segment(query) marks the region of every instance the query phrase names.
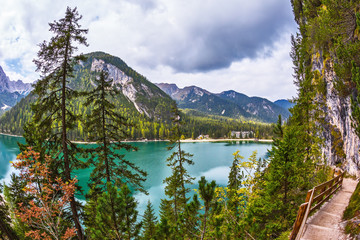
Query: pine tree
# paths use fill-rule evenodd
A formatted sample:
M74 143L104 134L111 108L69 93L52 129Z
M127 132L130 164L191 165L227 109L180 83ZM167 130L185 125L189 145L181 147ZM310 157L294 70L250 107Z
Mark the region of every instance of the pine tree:
M172 233L173 228L170 226L169 221L166 217L162 217L164 218L161 218L160 222L157 226L156 239L162 239L166 240L175 239L171 236L173 236L173 231Z
M156 229L157 219L154 213L154 211L152 205L150 201L149 200L144 213L143 220L143 238L148 240L155 239Z
M165 194L168 198L161 201L169 207L170 207L170 210L162 210L167 213L166 217L171 223L175 228L175 233L181 235L183 230L181 226L180 226L184 221L179 218L184 211L187 203L189 199L187 196L187 194L190 190L186 185L192 184L194 178L189 175L187 169L186 171L185 165L192 165L195 163L190 159L192 155L182 150L181 145L181 128L180 130L181 120L180 113L176 107L173 107L173 122L172 135L170 141L170 145L167 150L175 150L167 160L168 165L172 170L172 175L166 178L163 182L167 184L165 187Z
M92 218L86 220L85 224L87 225L86 231L91 239L135 239L139 236L142 224L137 222L137 217L138 213L136 209L137 207L137 203L135 199L131 194L129 188L124 184L120 190L109 182L107 185L107 192L103 192L95 201L94 198L89 200L85 207L86 214L91 216ZM109 204L113 200L113 207Z
M40 50L38 53L38 59L33 60L37 67L37 71L41 72L42 77L35 85L34 93L38 95L38 99L32 108L34 113L34 117L33 121L39 123L38 127L44 134L47 140L46 147L52 151L49 154L54 158L54 167L55 171L61 173L65 181L71 181L71 172L83 164L76 157L76 153L78 149L75 144L71 143L69 139L69 131L74 128L77 118L72 111L71 104L71 100L78 96L78 93L69 87L69 80L72 76L74 69L74 65L79 61L84 59L82 56L74 57L74 54L77 49L75 43L81 44L87 46L86 38L83 35L89 31L82 28L78 22L82 17L78 13L76 8L72 9L68 7L64 18L49 24L50 30L54 35L49 42L44 41L40 46ZM71 205L72 215L79 240L84 238L79 218L78 208L73 194L71 197Z
M130 240L138 237L140 233L142 225L142 222L137 222L138 211L136 209L138 204L134 197L133 197L131 192L129 188L125 185L121 188L121 194L122 192L123 199L125 206L125 226L123 230L125 233L125 239Z
M192 199L186 206L184 213L184 219L186 220L184 223L185 231L187 235L190 239L197 239L200 237L199 232L200 232L201 214L200 215L201 204L198 198L198 194L194 194Z
M202 218L201 235L201 240L206 239L206 235L209 227L208 226L208 221L209 221L211 217L210 216L211 210L214 211L218 206L217 202L215 200L215 193L216 183L217 182L213 181L210 183L208 183L204 176L202 176L198 183L199 183L199 194L201 198L204 202L204 213Z
M254 193L249 200L249 205L246 218L250 233L256 238L263 238L274 239L278 237L281 232L291 227L296 217L298 206L303 200L306 193L303 189L308 189L312 186L310 181L314 174L310 169L315 169L311 161L306 161L308 154L305 150L307 145L304 141L306 132L299 131L300 127L291 125L284 128L279 121L276 128L279 133L283 131L283 135L279 134L279 137L274 140L274 144L272 148L269 152L269 164L257 177L256 181L253 187Z
M237 190L239 190L242 186L242 180L244 176L244 174L241 170L239 166L240 162L243 158L243 157L239 155L237 150L233 155L234 155L234 159L231 167L228 179L228 184L227 186L229 198L229 208L235 211L237 211L238 205L239 203L234 196L237 195Z
M121 222L117 220L118 209L115 205L118 194L112 185L116 185L125 186L129 184L136 189L143 191L142 182L145 181L146 173L138 168L135 164L125 159L123 154L119 153L121 149L130 150L136 150L136 148L121 141L128 137L127 128L135 126L128 123L127 119L115 111L115 105L111 102L119 93L113 79L109 79L107 73L103 71L98 75L94 79L95 88L87 94L86 106L92 105L93 109L86 123L86 130L88 133L88 139L93 142L97 143L96 147L87 149L92 153L89 163L95 167L91 174L91 183L90 181L91 193L90 197L95 201L99 200L97 195L107 191L108 193L107 198L100 198L103 200L101 207L105 204L105 199L109 201L107 204L111 210L107 213L111 215L112 224L116 237L120 238L123 233ZM134 222L129 221L127 227L129 229L137 228L138 225ZM88 211L88 217L98 215L93 211ZM132 201L126 198L129 202L130 205ZM126 192L129 188L123 188ZM130 237L132 231L128 231ZM122 196L127 197L124 192ZM107 188L111 186L111 191ZM95 230L98 226L93 226ZM91 209L91 203L88 208Z
M25 123L23 128L24 132L22 136L26 140L25 144L18 142L18 145L21 152L25 151L30 147L35 151L39 153L40 155L39 159L37 160L43 163L45 162L45 157L48 150L46 146L46 140L48 133L44 131L42 131L37 122L33 121L28 121L30 122ZM52 177L57 177L57 171L53 171L52 173L54 176ZM51 165L56 165L55 163L51 163Z
M142 182L145 181L146 173L140 169L133 163L125 159L120 150L124 149L128 151L137 149L131 145L121 142L123 140L129 137L127 132L127 128L134 127L127 119L115 111L115 106L111 101L119 92L114 84L114 80L108 78L108 74L102 71L99 76L95 77L93 81L96 87L87 94L86 106L92 105L93 109L90 115L87 116L86 129L88 133L88 140L97 143L96 147L88 149L93 155L88 162L95 167L91 174L91 187L101 192L105 190L106 182L110 182L113 184L117 184L121 185L125 183L129 184L136 189L143 191Z

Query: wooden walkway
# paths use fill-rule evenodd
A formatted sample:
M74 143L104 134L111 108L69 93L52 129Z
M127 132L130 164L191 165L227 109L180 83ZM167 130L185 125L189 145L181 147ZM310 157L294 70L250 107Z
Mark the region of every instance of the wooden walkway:
M307 220L306 225L305 231L301 239L304 240L345 240L346 237L340 228L340 224L342 221L342 216L345 209L348 205L350 198L356 187L357 181L347 178L343 178L343 185L339 192L331 199L326 203L312 216Z

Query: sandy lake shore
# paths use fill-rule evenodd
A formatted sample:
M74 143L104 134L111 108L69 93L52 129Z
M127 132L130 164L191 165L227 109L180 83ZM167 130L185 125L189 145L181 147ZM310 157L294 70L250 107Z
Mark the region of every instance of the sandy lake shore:
M209 139L185 139L180 141L183 142L188 143L195 142L193 143L200 142L222 142L237 141L241 141L260 142L265 142L270 143L274 140L270 139L253 139L255 138L249 139L213 139L207 138ZM143 140L124 140L124 142L157 142L170 141L168 140L149 140L145 139ZM94 144L94 142L76 141L72 141L73 143L82 144ZM0 135L10 136L13 137L23 137L21 136L4 133L0 133Z

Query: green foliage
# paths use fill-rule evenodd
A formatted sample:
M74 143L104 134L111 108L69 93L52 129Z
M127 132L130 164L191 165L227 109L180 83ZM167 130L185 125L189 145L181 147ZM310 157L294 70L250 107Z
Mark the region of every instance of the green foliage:
M161 239L168 240L173 239L172 236L173 233L172 230L171 226L170 226L167 218L165 217L163 218L161 218L161 220L157 227L156 238L154 239Z
M5 202L5 201L1 194L3 193L3 187L0 183L0 238L2 239L6 239L6 238L15 240L19 239L17 235L11 226L11 221L9 207L9 203ZM8 195L8 193L5 194Z
M239 151L238 151L233 154L234 156L234 160L231 167L228 179L228 183L227 187L228 193L229 202L228 203L228 207L229 209L234 211L236 216L237 216L241 213L238 212L241 202L236 197L238 190L241 189L243 181L245 175L243 171L241 171L240 162L243 158L243 157L239 155Z
M231 137L227 134L232 131L250 131L255 132L257 128L259 131L259 138L264 139L270 139L272 136L272 128L270 124L251 121L245 121L224 117L209 115L187 109L182 109L181 114L184 124L182 127L182 131L185 138L195 138L202 134L207 134L212 138ZM141 114L129 104L128 100L120 95L110 100L116 107L115 112L127 118L130 123L135 126L127 129L129 135L129 139L168 139L172 125L170 120L169 107L163 108L168 112L159 119L151 119ZM30 120L33 115L28 102L35 102L35 96L29 95L10 110L5 113L0 122L0 131L6 133L20 135L24 134L25 129L23 125ZM85 106L85 97L80 97L75 100L79 103L73 104L75 113L81 116L85 119L92 109L92 106ZM81 124L77 123L74 129L69 132L69 137L73 140L83 141L85 140L89 141L87 134L79 128ZM92 79L96 76L92 74L85 79ZM88 91L94 90L92 84ZM86 84L82 79L82 85ZM83 91L84 89L78 89Z
M268 124L251 121L246 121L234 119L230 118L211 115L207 115L193 110L186 109L182 109L182 118L184 122L182 129L183 133L186 138L196 137L202 134L208 134L212 138L224 138L222 137L230 138L229 132L234 131L250 131L254 132L259 131L259 138L264 139L270 139L272 136L272 128L271 124Z
M96 218L99 220L94 224L91 220L87 221L90 236L95 239L103 237L110 239L133 239L139 235L141 224L136 223L137 215L136 208L137 204L134 199L130 194L131 193L127 186L129 184L136 189L144 191L141 183L145 180L146 173L138 168L137 166L124 158L124 155L119 153L120 149L135 150L131 145L120 142L130 135L125 130L131 126L125 117L115 112L115 106L109 99L113 98L119 93L114 85L113 79L108 79L108 75L103 71L93 80L95 87L92 91L86 94L86 98L85 106L92 105L92 110L88 115L85 129L88 134L88 140L98 143L86 150L92 154L88 161L94 168L90 177L90 184L91 191L89 203L86 207L86 212L89 219ZM114 187L118 185L123 186L120 195L118 189ZM106 236L105 235L106 229L111 229ZM98 213L106 209L106 213Z
M331 126L331 135L333 139L333 144L332 149L335 153L338 158L339 159L335 162L340 165L342 161L340 160L346 159L346 155L344 151L344 143L339 129L332 125ZM354 114L353 115L354 117Z
M358 237L360 234L359 222L360 214L360 183L358 183L358 184L350 199L349 205L348 205L343 214L343 218L344 220L348 220L345 228L345 232L353 237Z
M106 185L103 181L109 182L120 185L124 182L130 184L137 189L143 190L142 182L145 181L146 173L138 168L137 166L124 158L124 155L119 153L120 149L133 150L137 149L129 144L120 142L130 136L126 130L131 126L126 118L115 111L115 105L109 100L119 93L113 85L113 79L108 79L108 75L102 71L99 76L95 77L93 80L95 87L91 92L87 93L87 98L84 106L92 105L91 111L87 116L85 131L89 141L98 143L87 149L91 156L87 162L95 167L91 174L91 180L90 187L100 192L105 191Z
M353 122L352 125L354 128L357 135L360 136L360 105L359 107L360 101L360 94L359 96L360 90L360 68L356 66L355 62L353 62L352 73L352 80L355 84L357 92L358 95L355 97L353 96L351 100L352 118Z
M135 199L126 185L122 185L121 190L114 186L109 182L107 185L107 192L102 193L97 199L91 199L86 203L85 208L86 219L85 222L87 235L91 239L138 239L142 224L137 222L138 213L136 209L137 205L138 205ZM109 203L113 202L113 204Z
M192 184L194 178L190 176L186 169L186 165L193 165L194 163L190 158L193 156L181 149L181 138L182 134L181 129L181 118L179 110L173 107L172 112L173 127L171 131L171 136L168 150L174 150L173 152L167 160L167 165L171 168L172 172L171 176L167 177L163 182L167 184L165 187L165 194L168 199L162 199L162 210L163 212L161 217L166 219L171 222L170 226L174 228L175 237L181 236L181 232L184 231L181 216L184 212L189 199L187 195L190 191L188 185Z
M9 186L5 185L4 188L4 198L7 203L9 208L9 212L11 220L11 224L14 230L20 239L30 239L25 237L25 232L29 231L29 227L20 220L18 216L16 216L15 212L17 208L20 203L24 206L29 206L29 202L34 199L32 197L25 193L24 188L26 187L27 183L18 176L12 173L11 177L11 181Z
M83 56L74 56L75 51L79 48L75 44L88 45L84 36L89 31L80 27L79 21L82 17L78 13L76 8L72 9L68 7L64 18L49 24L50 30L54 35L49 42L45 41L39 45L40 49L38 53L38 58L34 60L38 70L41 74L41 79L36 82L34 92L38 97L32 107L34 115L32 120L33 124L27 124L28 128L33 127L33 133L40 133L38 138L45 142L37 142L36 148L43 148L46 153L53 158L51 170L53 175L60 174L64 181L68 183L72 179L71 175L72 171L84 165L78 158L77 154L80 150L71 142L68 134L70 130L74 129L78 120L78 116L72 110L73 100L80 94L69 86L69 80L73 75L75 65L79 60L84 60ZM79 218L78 207L75 201L74 192L72 194L70 202L73 220L77 230L78 239L84 239ZM24 135L31 138L27 139L27 144L34 143L34 138L29 134Z
M207 182L207 181L204 176L202 176L198 183L199 187L198 191L199 195L203 201L204 207L204 212L202 217L201 218L201 224L200 229L201 235L201 239L206 239L209 234L208 233L210 227L208 225L212 224L212 225L215 229L214 235L217 236L220 234L219 231L219 227L221 224L221 222L217 221L211 217L217 213L221 210L221 207L216 200L215 187L216 189L216 183L215 181ZM211 221L211 220L215 220L216 221Z
M262 177L262 181L258 179L254 187L259 192L255 192L255 196L249 200L249 213L247 216L247 221L250 227L250 231L256 238L265 239L274 239L278 237L281 232L291 227L296 217L298 205L302 202L308 188L311 188L310 182L312 174L308 169L313 169L310 161L304 162L306 152L304 151L305 147L302 139L301 132L296 131L296 128L288 126L285 130L283 136L275 140L271 152L270 150L269 164Z
M155 235L157 230L156 224L157 226L157 218L155 215L152 205L150 201L149 200L144 213L142 223L143 221L143 231L142 233L143 239L147 239L150 240L155 239Z

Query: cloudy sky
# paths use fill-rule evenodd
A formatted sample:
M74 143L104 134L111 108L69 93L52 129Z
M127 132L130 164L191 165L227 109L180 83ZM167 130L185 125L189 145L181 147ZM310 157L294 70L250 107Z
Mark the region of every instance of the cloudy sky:
M38 78L32 59L36 57L39 43L50 38L48 23L63 17L67 6L73 7L77 6L79 13L83 15L81 22L83 28L89 29L88 37L89 48L80 48L80 52L103 51L122 58L127 64L153 82L162 82L175 83L180 87L195 85L216 93L231 89L252 96L259 96L275 100L281 98L291 98L296 95L296 89L293 84L291 59L289 53L291 47L290 36L296 32L296 26L293 19L290 0L136 0L81 0L77 1L55 0L0 0L0 64L11 80L21 79L30 83Z

